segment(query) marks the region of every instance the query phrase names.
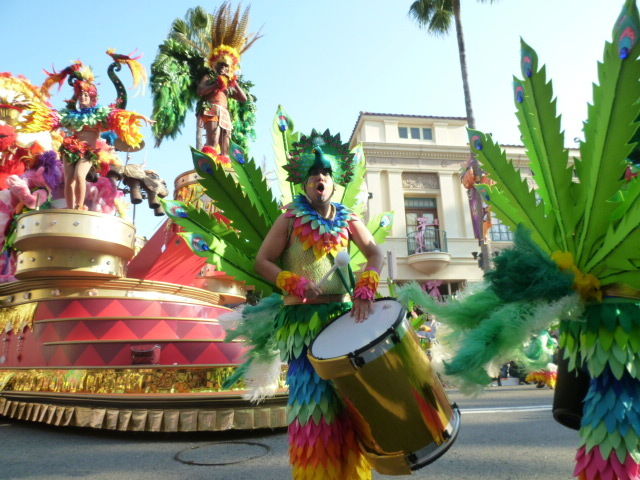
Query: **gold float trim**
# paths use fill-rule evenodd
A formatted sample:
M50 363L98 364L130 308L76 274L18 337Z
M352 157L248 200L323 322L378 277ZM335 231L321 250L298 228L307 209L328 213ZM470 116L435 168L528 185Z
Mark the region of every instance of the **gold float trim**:
M76 405L58 405L46 403L45 399L14 400L0 397L0 415L19 420L37 422L55 426L66 426L121 431L178 432L241 430L263 429L267 428L274 429L288 426L286 400L274 405L252 406L246 401L245 405L231 408L222 406L216 407L216 399L212 399L210 406L197 408L181 408L175 409L99 407Z
M164 282L126 278L109 279L84 277L42 277L32 279L16 281L0 285L0 306L11 306L36 301L68 299L82 299L86 298L117 299L127 298L154 301L171 301L206 306L215 306L222 309L231 310L219 304L221 295L198 288Z

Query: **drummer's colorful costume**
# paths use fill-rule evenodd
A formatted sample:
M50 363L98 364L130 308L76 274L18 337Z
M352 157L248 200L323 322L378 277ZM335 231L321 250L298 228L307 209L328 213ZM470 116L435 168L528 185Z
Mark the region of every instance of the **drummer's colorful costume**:
M413 287L402 294L407 298L412 297L454 329L456 338L448 337L458 351L446 370L460 378L465 386L489 384L491 377L486 368L519 355L518 348L531 335L560 318L560 344L571 373L585 368L592 379L581 414L580 434L582 442L577 455L574 476L586 480L640 480L640 290L640 179L627 175L629 158L637 157L638 123L640 116L640 20L635 0L627 0L613 31L613 42L605 46L604 61L599 66L600 85L594 86L594 97L584 129L585 139L580 146L580 158L570 165L551 88L545 77L545 68L538 69L536 53L526 44L522 45L522 80L514 80L514 96L521 129L537 188L534 194L491 136L473 130L469 132L470 145L496 185L481 186L492 209L504 223L517 230L514 248L497 256L495 270L487 273L487 288L449 306L436 305ZM559 375L556 393L562 388L563 378Z
M276 336L283 361L289 364L287 379L289 389L289 431L290 457L294 479L351 479L370 478L370 470L360 451L350 420L346 413L330 382L321 379L314 370L307 357L307 349L323 327L333 319L349 310L351 305L347 291L337 275L333 275L323 285L323 290L331 303L304 304L300 298L290 294L285 297L285 304L276 320ZM317 283L332 267L331 253L335 254L347 245L349 236L349 222L353 215L349 209L335 202L336 214L332 220L323 219L313 209L304 196L300 195L287 208L286 216L291 218L292 232L290 243L282 258L282 266L287 273L281 275L283 288L295 275ZM343 278L349 278L346 270L342 272Z
M350 420L332 385L318 376L307 358L307 350L324 325L352 308L348 293L349 272L345 269L339 270L322 284L325 302L311 305L303 303L304 282L311 281L317 284L332 267L335 255L349 244L349 223L356 218L350 209L339 203L332 203L336 213L329 219L322 218L313 208L304 195L298 195L286 209L285 217L290 218L291 237L281 259L283 271L278 275L277 285L288 294L284 301L285 305L276 319L276 336L283 361L288 362L290 459L295 479L358 479L371 478L371 471L361 452ZM351 179L350 156L345 147L336 143L323 146L324 152L315 144L319 140L311 136L300 139L291 153L291 162L285 168L292 183L303 183L313 167L330 167L335 183L344 185Z

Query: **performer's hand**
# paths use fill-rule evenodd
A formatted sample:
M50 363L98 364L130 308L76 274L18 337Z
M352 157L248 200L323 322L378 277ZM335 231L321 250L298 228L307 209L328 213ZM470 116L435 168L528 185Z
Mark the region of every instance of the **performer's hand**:
M366 320L373 311L373 301L364 299L356 298L353 303L353 307L351 311L351 316L355 318L355 323L360 323Z
M305 292L305 298L307 299L311 299L317 297L317 296L322 294L322 290L314 283L310 281L309 282L306 287Z

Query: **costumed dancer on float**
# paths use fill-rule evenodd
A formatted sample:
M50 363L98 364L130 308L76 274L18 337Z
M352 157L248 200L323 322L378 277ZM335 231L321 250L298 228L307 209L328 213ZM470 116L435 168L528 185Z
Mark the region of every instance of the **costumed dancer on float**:
M447 373L457 376L468 389L491 382L487 369L502 359L512 358L529 337L560 319L560 344L569 367L565 377L559 374L554 403L554 417L557 403L568 404L557 392L576 395L577 389L562 388L585 368L591 378L586 397L576 402L581 444L578 450L574 475L582 480L640 480L640 272L640 178L625 174L638 149L640 109L640 19L635 0L627 0L613 30L613 42L605 44L604 61L598 65L599 80L584 128L585 139L580 145L580 157L570 164L551 87L533 49L523 42L521 64L523 79L514 79L514 97L522 135L537 191L529 190L528 184L490 135L470 129L470 145L495 184L482 189L495 214L516 231L514 248L505 250L495 259L495 270L485 273L486 287L446 306L436 303L414 286L400 292L398 297L411 298L445 322L455 332L449 339L458 352L446 366ZM573 428L575 422L560 422Z
M86 178L92 166L106 175L111 164L118 164L119 160L113 149L100 137L103 132L112 131L128 146L135 149L141 145L143 139L140 129L142 122L153 123L146 116L118 108L118 101L110 106L98 106L98 92L93 71L79 60L60 72L46 72L48 76L41 89L46 93L56 82L60 87L66 78L75 91L73 97L66 101L67 106L60 111L60 123L67 133L60 148L60 155L64 162L65 184L65 197L68 209L88 209L85 205L86 189ZM137 61L138 57L119 55L110 50L106 52L117 62L126 64L131 70L135 85L146 81L146 73L143 66Z
M160 51L151 68L152 74L151 83L154 99L153 119L157 121L153 128L158 144L166 137L175 137L184 123L187 112L195 105L198 126L204 129L207 143L200 150L225 167L230 167L230 145L232 141L246 151L248 147L248 140L252 137L255 118L255 105L253 96L249 92L250 82L245 82L239 77L241 56L262 36L258 33L248 34L250 7L241 10L239 4L233 12L229 2L224 2L211 14L200 7L188 10L185 20L176 20L168 37L160 47ZM188 38L182 26L186 23L196 23L211 36L205 42L200 38ZM198 136L196 144L199 149L201 138Z
M383 257L372 236L360 219L342 204L330 202L336 185L344 185L351 180L350 155L332 154L331 146L313 145L314 138L303 138L286 169L291 183L303 185L305 195L297 195L271 228L256 258L256 271L285 292L284 305L276 318L276 334L282 359L288 363L290 459L295 479L352 479L371 478L370 468L362 455L351 422L331 384L316 374L307 357L307 349L321 329L332 320L353 308L352 315L355 322L365 321L370 313L377 288ZM367 265L355 288L351 303L348 271L338 271L324 282L320 280L331 270L336 253L348 248L350 241L354 241L367 258Z
M221 45L212 51L209 61L214 73L205 75L199 82L197 92L202 99L198 106L198 119L205 131L206 137L206 145L202 148L203 153L216 155L220 163L227 164L231 161L228 156L231 134L233 129L233 125L228 108L228 96L243 103L249 99L238 83L236 72L239 67L240 52L236 48L226 45Z

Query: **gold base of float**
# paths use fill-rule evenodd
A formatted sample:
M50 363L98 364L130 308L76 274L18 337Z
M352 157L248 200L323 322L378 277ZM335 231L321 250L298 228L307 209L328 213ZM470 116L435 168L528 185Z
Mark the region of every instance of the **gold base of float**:
M17 268L16 277L23 279L46 276L88 276L114 278L124 277L127 261L117 256L98 253L94 251L77 249L63 249L48 248L40 250L20 252L17 257Z
M87 276L120 277L125 275L125 266L134 253L135 235L135 226L117 217L91 212L63 209L42 211L33 211L23 215L18 219L14 247L20 252L17 259L16 277L20 279L47 276L69 276L80 275Z
M206 305L220 305L220 294L197 288L163 282L126 278L106 279L87 277L42 277L42 278L23 280L0 285L0 307L8 308L17 305L52 299L71 298L75 299L86 298L117 298L142 299L160 301L184 301L188 299L190 303Z
M157 432L182 432L269 429L283 428L287 426L286 397L268 400L257 406L251 406L239 397L214 399L209 396L178 398L174 395L151 398L147 395L138 398L139 406L131 404L132 399L111 396L99 399L94 396L66 395L49 395L7 394L0 397L0 415L11 419L43 423L50 425L89 428L122 431Z
M241 390L222 390L222 383L236 368L224 366L220 367L178 368L100 368L63 370L59 369L19 369L0 371L0 415L19 420L33 421L58 426L70 426L125 431L171 432L241 430L287 427L287 396L284 390L257 406L243 399Z

